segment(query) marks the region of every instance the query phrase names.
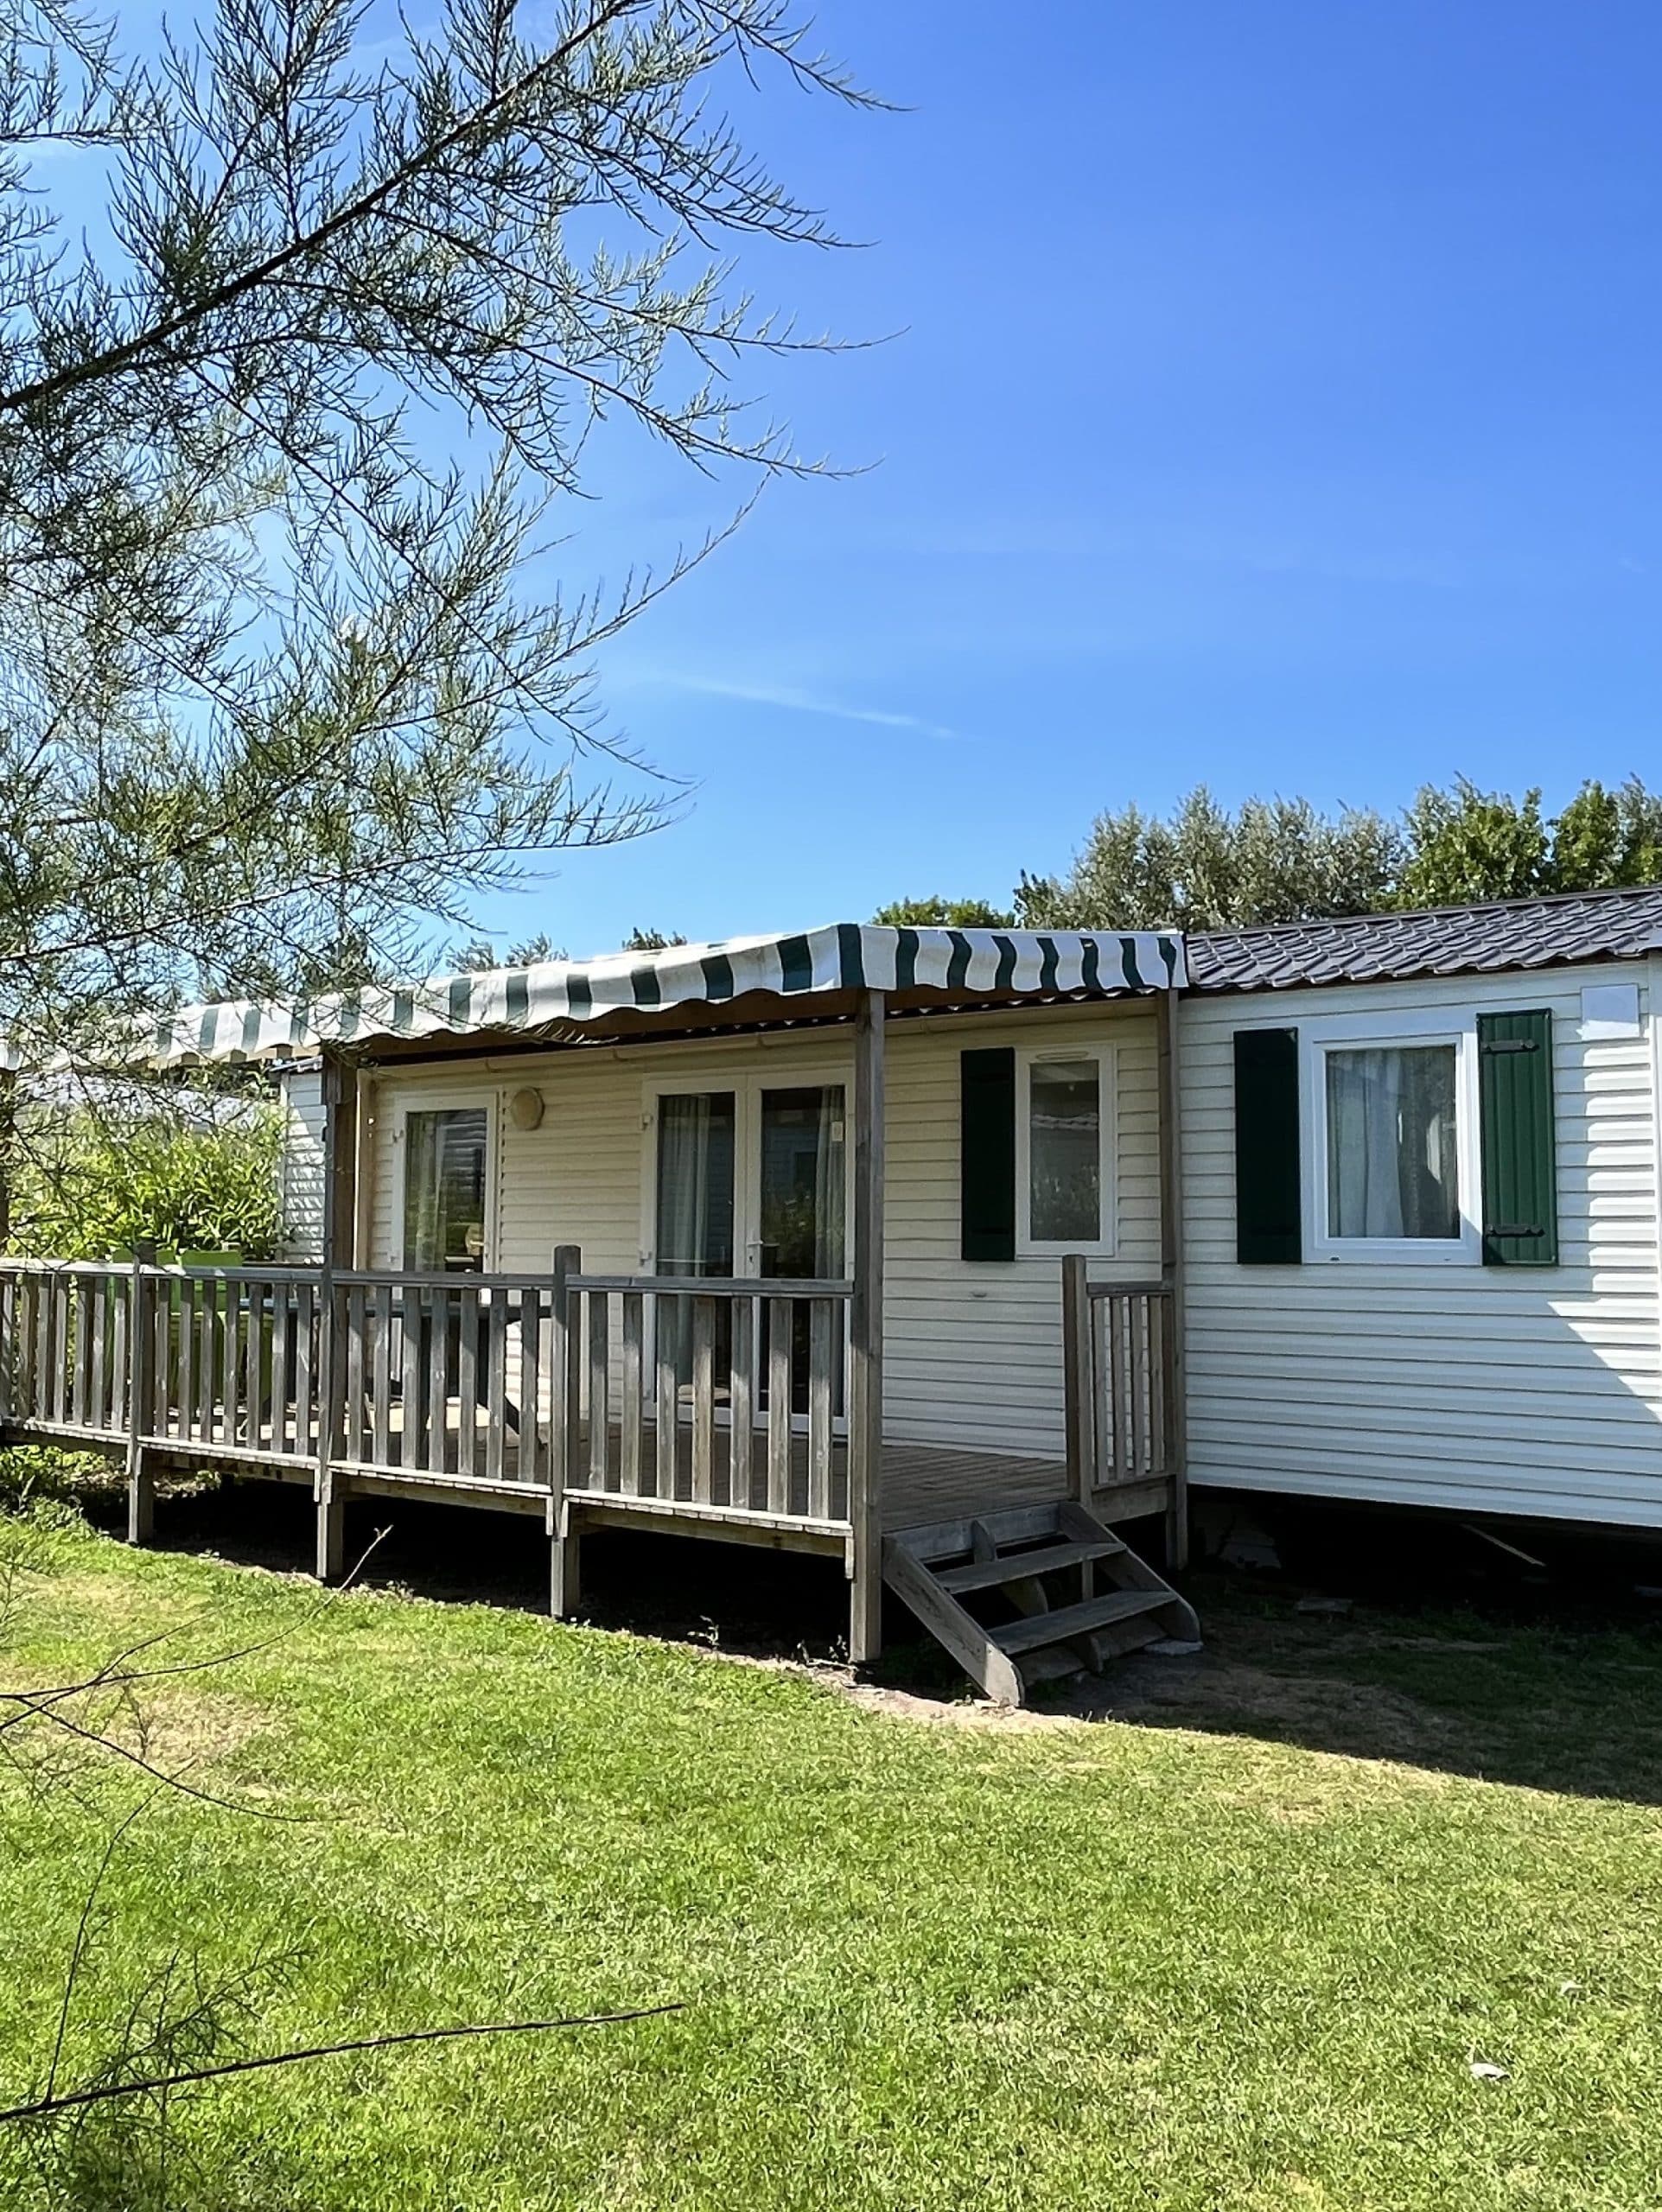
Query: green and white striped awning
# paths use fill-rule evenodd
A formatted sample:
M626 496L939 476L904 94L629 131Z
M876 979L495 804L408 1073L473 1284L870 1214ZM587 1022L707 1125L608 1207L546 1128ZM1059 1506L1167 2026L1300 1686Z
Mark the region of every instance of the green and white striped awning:
M837 925L793 935L757 937L450 976L336 995L292 1007L231 1001L187 1008L159 1025L137 1056L158 1068L195 1062L286 1058L333 1046L366 1047L392 1040L539 1031L557 1025L599 1023L618 1015L656 1014L684 1005L716 1006L757 995L787 1001L861 988L881 989L910 1001L1106 995L1182 987L1187 982L1181 936L1175 932L1030 931Z

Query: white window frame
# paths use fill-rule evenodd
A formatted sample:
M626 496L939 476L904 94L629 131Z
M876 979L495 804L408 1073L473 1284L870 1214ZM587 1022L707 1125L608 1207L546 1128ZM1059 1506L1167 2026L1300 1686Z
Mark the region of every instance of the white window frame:
M851 1123L854 1102L853 1062L821 1058L798 1063L781 1058L774 1065L705 1071L684 1076L661 1075L643 1077L640 1265L644 1275L656 1268L657 1199L659 1102L664 1096L732 1092L735 1096L735 1273L741 1280L760 1275L761 1099L762 1091L841 1085L844 1095L844 1267L849 1269L852 1258L855 1147Z
M1111 1257L1117 1253L1118 1211L1118 1047L1112 1043L1082 1039L1072 1043L1060 1037L1044 1044L1016 1047L1016 1183L1017 1256L1046 1257L1079 1252L1088 1256ZM1031 1233L1031 1089L1033 1067L1046 1062L1094 1060L1098 1069L1100 1236L1093 1241L1037 1239Z
M1317 1263L1428 1267L1481 1266L1481 1166L1476 1010L1464 1006L1417 1012L1321 1018L1300 1021L1299 1039L1305 1166L1302 1195L1304 1250ZM1455 1147L1460 1227L1455 1238L1343 1238L1332 1233L1328 1208L1328 1053L1336 1050L1404 1048L1448 1045L1455 1050Z
M485 1245L481 1270L487 1275L497 1271L500 1210L499 1202L500 1165L499 1096L496 1090L458 1088L429 1092L412 1091L396 1096L392 1105L392 1217L390 1226L392 1251L388 1254L388 1267L399 1271L405 1270L404 1245L408 1150L407 1123L411 1113L483 1110L486 1116Z

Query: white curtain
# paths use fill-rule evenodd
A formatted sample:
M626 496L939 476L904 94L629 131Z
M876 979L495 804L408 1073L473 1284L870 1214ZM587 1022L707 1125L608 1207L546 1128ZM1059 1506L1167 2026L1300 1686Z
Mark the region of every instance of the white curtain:
M844 1134L844 1096L840 1085L821 1092L816 1142L814 1273L821 1280L840 1278L844 1273L844 1209L845 1190Z
M659 1274L729 1275L733 1271L733 1150L734 1102L731 1093L665 1096L659 1100L656 1268Z
M1450 1046L1362 1049L1328 1052L1326 1061L1329 1229L1337 1237L1454 1239L1459 1233L1455 1102L1455 1050Z
M663 1095L659 1107L655 1268L659 1274L730 1278L735 1272L734 1230L735 1103L733 1093ZM691 1312L687 1300L662 1297L657 1306L658 1352L673 1365L680 1388L687 1388L691 1375ZM725 1386L730 1359L730 1312L723 1306L719 1318L715 1365L718 1389Z
M411 1111L404 1124L404 1266L423 1270L478 1270L483 1264L485 1189L488 1129L484 1109Z

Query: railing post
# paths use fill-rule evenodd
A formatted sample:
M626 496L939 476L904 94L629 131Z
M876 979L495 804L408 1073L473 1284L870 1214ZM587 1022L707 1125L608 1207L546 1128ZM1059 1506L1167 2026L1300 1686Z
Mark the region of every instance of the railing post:
M1087 1260L1083 1255L1067 1254L1061 1263L1065 1446L1069 1496L1087 1503L1096 1486L1095 1446L1095 1383L1091 1303L1087 1285Z
M316 1373L317 1439L314 1490L316 1510L316 1575L323 1582L337 1580L344 1570L346 1483L334 1469L337 1438L342 1427L341 1370L336 1338L335 1269L352 1267L357 1142L357 1089L355 1071L334 1051L325 1052L323 1076L325 1117L322 1257L318 1274Z
M334 1466L340 1407L335 1322L336 1294L333 1270L327 1260L318 1271L316 1303L315 1399L317 1427L314 1491L316 1510L315 1574L320 1581L338 1580L345 1567L345 1487L339 1484Z
M571 1277L581 1272L581 1251L577 1246L563 1245L554 1250L552 1268L551 1357L549 1365L550 1416L547 1529L551 1547L551 1612L555 1618L567 1618L580 1602L580 1532L571 1529L565 1494L570 1471L569 1464L572 1421L571 1382L575 1363L571 1344ZM535 1420L535 1408L527 1409L528 1417Z
M885 996L879 991L863 993L856 1019L853 1111L854 1168L847 1465L850 1591L850 1659L855 1666L874 1661L882 1650L882 1473L883 1401L885 1122Z
M154 1533L154 1479L143 1440L153 1424L155 1373L155 1328L151 1307L154 1286L147 1268L154 1247L139 1243L131 1270L126 1392L127 1431L125 1467L128 1497L128 1542L137 1545L149 1542Z

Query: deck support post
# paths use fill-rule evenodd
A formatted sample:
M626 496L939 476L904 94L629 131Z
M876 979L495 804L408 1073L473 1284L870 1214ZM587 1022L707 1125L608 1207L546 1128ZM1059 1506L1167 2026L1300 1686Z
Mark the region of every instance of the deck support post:
M153 1423L155 1363L154 1283L145 1270L154 1256L154 1245L139 1243L131 1268L128 1324L125 1469L128 1502L127 1541L137 1547L151 1541L154 1528L155 1482L143 1440Z
M873 1662L881 1654L882 1594L882 1469L883 1400L885 1120L885 996L869 989L862 995L856 1019L853 1098L854 1167L848 1433L850 1599L850 1659L856 1666Z
M572 1438L576 1427L575 1378L578 1371L580 1328L574 1330L571 1278L581 1272L581 1249L575 1245L562 1245L554 1251L552 1272L547 1527L551 1547L550 1611L554 1619L568 1618L580 1605L581 1533L574 1524L565 1494L570 1467Z
M316 1510L315 1573L321 1582L338 1581L345 1569L345 1508L348 1485L335 1466L336 1447L342 1427L336 1320L335 1272L353 1264L357 1214L358 1088L355 1070L338 1051L325 1048L322 1086L325 1116L322 1263L319 1271L316 1360L317 1433L314 1492Z
M1169 1339L1162 1345L1162 1377L1167 1395L1168 1430L1167 1441L1168 1497L1165 1535L1167 1570L1180 1573L1188 1565L1189 1548L1186 1413L1185 1275L1181 1170L1181 1077L1175 1032L1179 993L1172 987L1157 994L1159 1173L1162 1276L1171 1290Z

